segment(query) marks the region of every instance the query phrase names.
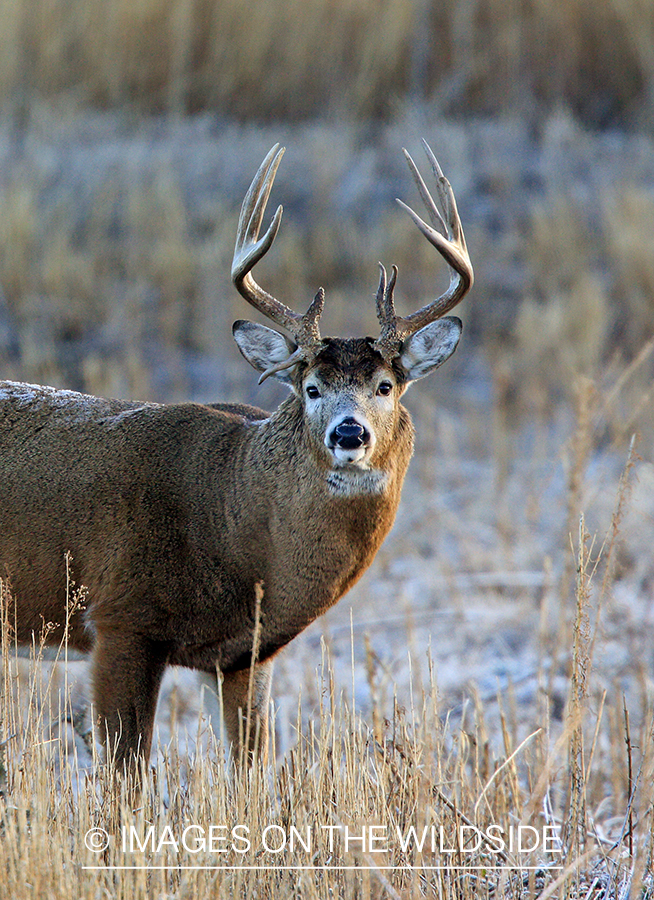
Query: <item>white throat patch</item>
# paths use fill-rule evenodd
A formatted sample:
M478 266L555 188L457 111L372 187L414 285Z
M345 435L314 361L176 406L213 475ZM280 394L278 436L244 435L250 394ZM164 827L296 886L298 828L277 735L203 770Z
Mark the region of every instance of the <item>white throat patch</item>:
M381 495L386 489L389 481L388 474L382 471L373 469L358 469L354 467L350 469L342 468L332 469L327 476L327 483L330 491L333 495L341 497L349 497L357 495Z

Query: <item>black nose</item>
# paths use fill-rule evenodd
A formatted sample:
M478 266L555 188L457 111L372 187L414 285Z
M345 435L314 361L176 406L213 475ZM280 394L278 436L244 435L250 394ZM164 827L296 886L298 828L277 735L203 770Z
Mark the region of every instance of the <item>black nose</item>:
M346 450L356 449L369 443L369 435L366 429L352 417L348 417L341 421L333 430L330 436L330 442L334 445Z

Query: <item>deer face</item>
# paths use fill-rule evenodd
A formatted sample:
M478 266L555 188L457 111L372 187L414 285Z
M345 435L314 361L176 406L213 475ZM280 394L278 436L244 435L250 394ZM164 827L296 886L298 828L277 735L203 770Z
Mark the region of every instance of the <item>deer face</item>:
M327 339L313 361L296 375L297 384L293 387L302 399L307 423L315 442L320 442L322 453L334 468L354 468L364 471L370 469L387 448L395 429L399 399L406 386L406 380L399 369L394 370L372 346L372 341L364 339Z
M394 441L400 408L399 400L410 382L428 374L443 363L455 351L461 332L461 322L454 318L443 318L425 327L405 341L397 358L387 362L377 349L373 338L326 338L308 359L285 369L284 363L292 358L297 348L287 337L264 326L241 321L234 324L234 336L243 355L260 372L270 371L293 390L303 405L305 421L316 453L331 468L345 473L372 472L384 463Z

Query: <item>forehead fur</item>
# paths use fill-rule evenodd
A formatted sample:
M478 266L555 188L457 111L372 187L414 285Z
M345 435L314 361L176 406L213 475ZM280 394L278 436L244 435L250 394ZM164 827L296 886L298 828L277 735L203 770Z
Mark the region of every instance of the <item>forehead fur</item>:
M406 376L399 363L387 363L374 347L374 338L323 338L321 349L301 374L302 379L308 371L316 371L318 375L328 376L335 371L341 372L350 379L364 383L373 377L380 368L385 368L393 373L397 383L404 383Z

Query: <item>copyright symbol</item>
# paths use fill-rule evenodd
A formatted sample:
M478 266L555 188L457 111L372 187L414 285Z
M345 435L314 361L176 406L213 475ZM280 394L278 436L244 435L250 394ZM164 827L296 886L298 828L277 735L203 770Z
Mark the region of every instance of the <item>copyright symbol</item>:
M104 851L108 846L111 838L105 829L97 827L88 830L85 835L84 838L85 845L89 851L96 853Z

